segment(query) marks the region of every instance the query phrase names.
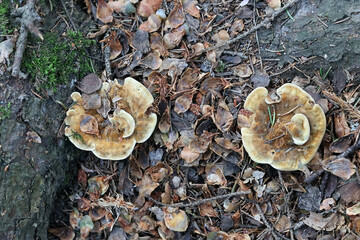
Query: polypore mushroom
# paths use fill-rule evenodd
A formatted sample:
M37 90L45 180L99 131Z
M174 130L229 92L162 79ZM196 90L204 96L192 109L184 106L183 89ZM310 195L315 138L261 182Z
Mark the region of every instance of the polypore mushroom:
M146 141L151 135L155 128L157 120L156 114L146 112L154 100L150 92L140 83L132 78L126 78L123 85L119 84L116 80L102 83L102 86L94 93L101 97L101 107L96 109L88 109L89 102L84 101L84 96L78 92L71 93L71 98L75 103L67 112L67 116L65 120L66 127L65 134L76 147L83 150L91 151L98 157L102 159L115 160L121 160L127 158L131 153L136 143L141 143ZM112 114L108 113L112 109Z
M299 87L293 84L285 84L272 93L270 95L265 87L259 87L252 91L247 98L244 105L244 109L239 112L238 119L238 125L241 129L242 139L243 144L251 159L256 162L269 164L275 168L281 170L302 170L307 163L313 158L322 140L326 126L326 120L325 115L321 107L315 103L313 99L309 94Z

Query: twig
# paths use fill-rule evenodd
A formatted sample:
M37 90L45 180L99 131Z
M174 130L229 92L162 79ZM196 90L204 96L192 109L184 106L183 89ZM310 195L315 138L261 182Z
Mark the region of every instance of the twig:
M289 240L289 239L285 237L274 229L274 228L269 222L266 218L259 204L258 203L254 203L260 215L260 216L268 230L271 232L272 236L276 239L280 239Z
M28 35L29 31L43 40L43 37L39 29L35 26L34 22L42 20L35 10L35 0L29 0L24 6L17 9L12 14L16 16L21 16L21 21L20 19L21 25L19 35L16 45L16 51L14 57L14 62L11 68L13 77L24 77L24 74L20 70L21 63L25 49Z
M193 207L198 206L207 202L214 201L226 198L243 195L249 194L252 192L250 191L239 191L237 192L231 193L217 196L210 198L202 199L188 204L184 203L166 204L161 202L154 199L150 196L148 196L146 197L155 203L155 204L166 207L174 207L182 208Z
M225 46L229 45L238 41L246 37L250 34L254 32L263 27L268 27L274 19L287 9L298 2L300 0L292 0L294 1L290 1L277 11L275 12L270 16L264 19L263 21L246 32L230 40L214 46L203 50L202 52L207 52L212 51Z
M336 156L337 159L342 158L348 158L352 155L359 149L360 149L360 137L357 142L342 153L340 155Z
M336 159L343 158L348 158L352 155L359 149L360 149L360 137L357 142L342 153L341 154L336 156L334 160ZM310 184L311 183L321 175L325 170L324 169L320 169L305 179L304 181L306 184Z
M65 4L63 0L60 0L60 1L65 12L74 30L77 31L77 27L73 21L69 13Z
M322 91L322 92L325 96L325 97L334 102L342 108L347 111L349 111L349 112L351 116L359 119L360 117L360 111L355 108L350 104L340 98L333 93L331 93L325 90Z

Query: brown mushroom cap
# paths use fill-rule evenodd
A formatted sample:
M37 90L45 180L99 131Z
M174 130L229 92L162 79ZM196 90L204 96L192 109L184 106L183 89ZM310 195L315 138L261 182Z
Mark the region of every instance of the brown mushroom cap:
M240 122L244 122L244 118L247 118L248 125L243 124L241 127L242 139L245 148L252 160L256 162L269 164L275 168L281 170L298 170L303 168L314 156L322 140L326 126L326 120L325 115L321 107L315 103L312 97L299 87L293 84L285 84L277 89L276 93L280 96L280 100L270 104L267 103L268 92L266 88L260 87L251 92L245 101L244 108L247 112L246 116L239 113ZM269 110L271 115L276 114L275 123L271 126Z
M154 100L149 91L140 83L134 79L130 78L125 78L124 85L120 85L116 80L105 82L98 92L103 98L108 98L114 112L111 116L105 118L94 109L85 109L83 105L84 101L81 94L77 92L71 93L71 97L75 103L67 112L67 116L65 120L66 127L65 134L76 147L83 150L92 151L98 158L113 160L121 160L127 158L131 153L137 142L141 143L146 141L151 135L155 128L157 121L157 117L155 113L148 114L147 111ZM114 102L111 100L115 98L120 100Z

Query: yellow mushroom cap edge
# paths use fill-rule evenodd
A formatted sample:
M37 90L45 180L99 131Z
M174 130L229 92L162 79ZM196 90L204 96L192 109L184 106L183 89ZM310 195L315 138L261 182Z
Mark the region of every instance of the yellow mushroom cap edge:
M156 127L157 117L155 113L146 114L146 112L154 100L151 94L144 85L132 78L125 78L124 85L120 85L117 80L104 82L100 92L103 97L107 96L110 100L115 97L123 99L129 104L126 112L132 116L135 122L135 126L131 135L127 132L124 136L116 136L115 125L112 129L110 125L111 132L102 130L98 136L81 132L80 125L82 118L85 114L90 114L94 116L100 124L105 122L102 116L94 111L86 111L82 105L82 98L80 93L76 92L71 94L71 98L75 103L67 112L65 120L66 127L65 134L69 139L77 148L88 151L92 151L96 156L102 159L113 160L122 160L128 157L133 150L137 142L140 143L145 142L151 135Z
M253 161L261 163L269 164L277 169L286 171L299 170L312 159L321 143L326 127L326 120L325 115L321 107L315 103L313 99L309 94L299 87L293 84L287 83L278 88L276 92L281 98L281 102L273 104L276 116L274 127L269 127L269 109L273 113L272 107L264 101L268 94L267 88L260 87L253 90L247 98L244 105L244 109L251 112L248 118L250 125L249 127L241 127L242 140L244 147ZM293 139L286 129L286 123L290 121L295 114L301 114L305 115L309 122L310 128L310 136L308 141L302 145L298 145L294 144ZM284 133L284 137L277 139L275 138Z

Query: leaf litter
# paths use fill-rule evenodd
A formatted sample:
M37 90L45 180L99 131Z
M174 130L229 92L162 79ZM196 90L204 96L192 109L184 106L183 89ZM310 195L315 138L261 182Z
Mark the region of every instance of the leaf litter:
M228 45L229 41L245 31L253 28L254 11L264 16L269 9L277 10L284 4L279 1L268 1L264 4L253 5L250 0L226 5L221 2L188 0L175 1L125 0L111 1L99 0L96 4L96 14L93 18L104 23L92 37L110 48L109 61L116 77L121 79L127 75L141 80L156 99L151 107L158 115L158 126L150 140L137 146L130 157L123 161L115 162L98 159L92 154L84 153L86 161L80 160L83 167L78 172L78 182L71 190L68 203L72 208L62 224L54 224L49 230L50 235L63 239L85 238L118 239L238 239L270 238L292 239L310 236L318 231L334 236L359 233L360 220L359 216L360 186L357 181L360 154L356 151L360 148L358 129L350 127L359 121L357 107L348 101L350 93L357 89L351 84L343 86L344 72L341 68L334 73L332 82L335 88L336 95L321 87L315 78L311 79L295 76L293 81L307 89L313 89L314 99L326 110L327 128L322 145L314 159L308 166L308 175L301 172L280 172L267 165L253 163L242 145L240 127L249 124L244 116L251 116L242 107L247 96L252 89L260 86L275 90L281 83L292 82L280 74L276 79L271 73L278 70L271 62L263 61L258 57L256 36L249 33L247 43ZM84 104L91 110L105 116L112 113L111 104L104 102L100 96L92 94L105 79L83 79L79 88L87 91L88 97ZM96 118L90 118L81 125L81 130L95 135L99 135ZM6 48L2 61L7 58L11 49ZM126 16L131 24L119 23ZM90 14L91 8L89 1L84 1ZM220 9L231 9L218 15ZM236 52L246 57L235 57Z

